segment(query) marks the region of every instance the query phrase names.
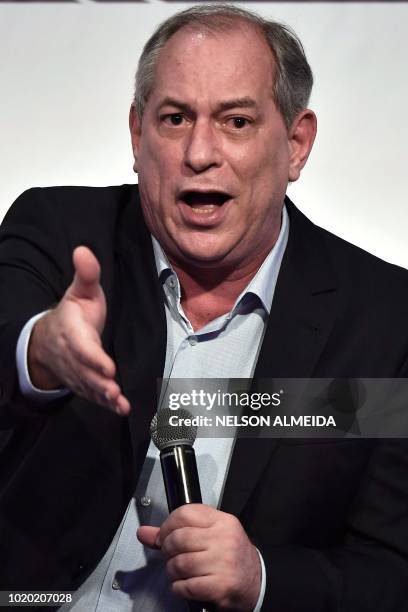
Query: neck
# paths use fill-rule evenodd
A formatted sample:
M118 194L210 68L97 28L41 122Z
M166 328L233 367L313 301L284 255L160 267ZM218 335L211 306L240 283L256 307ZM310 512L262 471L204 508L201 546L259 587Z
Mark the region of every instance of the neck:
M255 275L272 248L271 244L246 264L239 267L225 267L203 268L193 265L170 260L172 265L178 276L181 287L181 301L184 311L191 323L194 330L198 330L212 320L230 311L238 297Z

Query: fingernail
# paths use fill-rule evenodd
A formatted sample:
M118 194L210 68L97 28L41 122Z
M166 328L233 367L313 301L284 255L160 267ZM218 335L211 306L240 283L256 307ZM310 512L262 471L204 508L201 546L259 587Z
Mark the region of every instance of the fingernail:
M106 400L109 401L112 399L112 395L111 394L107 389L104 394Z
M116 405L115 408L116 413L119 415L123 416L123 411L119 405Z

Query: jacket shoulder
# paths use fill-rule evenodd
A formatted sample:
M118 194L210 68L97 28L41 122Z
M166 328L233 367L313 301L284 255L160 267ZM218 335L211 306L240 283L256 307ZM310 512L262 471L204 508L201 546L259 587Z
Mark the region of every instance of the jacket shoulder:
M4 217L4 223L23 221L40 218L53 213L73 223L80 217L82 222L88 218L98 221L104 220L106 216L112 217L117 215L119 210L125 206L135 197L137 190L136 185L124 185L120 186L98 187L69 186L47 187L34 187L25 191L18 197ZM95 214L102 215L101 219L95 219Z
M0 229L0 260L12 266L22 261L31 269L34 262L42 269L44 278L54 279L54 284L63 289L71 282L73 273L72 258L73 249L80 245L86 245L95 253L103 269L108 272L112 268L119 230L124 224L132 225L133 236L137 233L135 229L144 225L138 204L138 191L135 184L109 187L78 187L74 186L41 188L37 187L27 190L18 197L5 216Z
M351 285L354 289L367 290L371 288L379 292L389 293L393 291L404 292L408 298L408 270L397 265L387 262L376 256L320 227L315 226L322 238L329 253L330 259L341 284Z

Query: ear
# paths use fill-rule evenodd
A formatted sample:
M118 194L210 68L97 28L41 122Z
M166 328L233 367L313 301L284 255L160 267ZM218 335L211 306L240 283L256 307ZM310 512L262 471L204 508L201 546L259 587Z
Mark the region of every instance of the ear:
M133 168L136 173L138 172L137 166L139 147L141 131L141 125L135 106L132 104L130 108L129 117L129 126L130 130L133 153L134 159L134 163Z
M289 172L289 181L295 181L299 178L301 171L306 163L312 148L315 139L317 128L317 121L315 113L309 109L305 109L296 116L289 130L289 145L290 149Z

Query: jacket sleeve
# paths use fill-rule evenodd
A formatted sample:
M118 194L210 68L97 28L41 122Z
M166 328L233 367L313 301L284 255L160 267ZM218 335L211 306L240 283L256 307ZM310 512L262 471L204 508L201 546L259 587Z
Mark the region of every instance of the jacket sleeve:
M346 519L345 534L342 544L326 548L294 546L269 547L257 542L266 566L266 592L262 608L263 612L372 612L407 612L408 605L408 440L380 440L375 446L357 494Z
M16 347L19 335L25 323L34 315L54 306L61 298L72 274L71 255L68 242L64 237L63 224L49 195L50 190L36 188L25 192L18 198L6 215L0 229L0 422L0 429L11 429L19 419L33 413L34 406L31 401L23 397L19 391L16 366Z

